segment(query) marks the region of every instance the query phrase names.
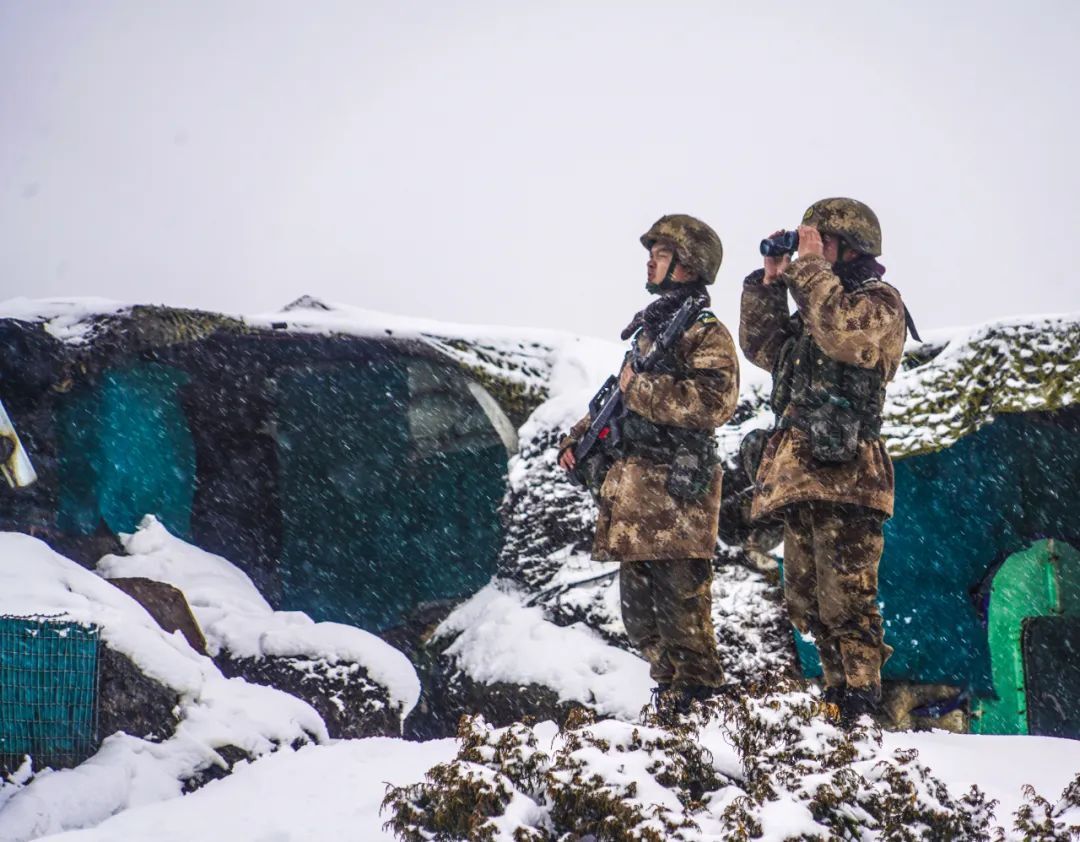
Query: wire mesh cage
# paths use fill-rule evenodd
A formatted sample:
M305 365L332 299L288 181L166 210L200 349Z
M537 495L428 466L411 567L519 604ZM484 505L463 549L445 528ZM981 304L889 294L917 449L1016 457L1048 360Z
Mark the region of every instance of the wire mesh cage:
M100 628L59 618L0 616L0 769L12 770L19 767L29 754L35 769L72 767L90 756L97 749L98 675Z

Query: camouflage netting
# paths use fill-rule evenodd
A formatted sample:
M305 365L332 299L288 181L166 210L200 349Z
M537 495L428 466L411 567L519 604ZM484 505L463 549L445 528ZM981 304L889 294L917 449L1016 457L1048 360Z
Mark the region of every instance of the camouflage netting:
M882 432L889 454L895 459L946 449L1003 413L1047 412L1063 409L1080 401L1080 315L1000 321L957 334L946 341L908 342L901 371L888 386ZM767 389L754 385L742 392L747 419L735 418L734 425L719 432L721 450L732 464L743 432L771 424Z
M429 335L423 338L438 350L457 362L498 401L500 406L514 424L519 427L533 410L548 397L547 382L551 374L550 349L535 342L509 342L499 346L489 343Z
M1058 317L996 323L977 329L961 340L954 340L931 361L901 375L889 389L883 427L890 455L899 458L942 449L975 431L998 414L1058 410L1080 401L1080 318Z
M735 702L720 699L684 716L644 712L642 722L596 721L586 711L575 711L556 735L548 727L517 724L497 731L478 716L461 719L458 757L429 771L423 783L389 788L383 806L390 813L386 827L406 842L437 839L536 842L570 839L647 842L714 839L857 840L1004 840L1005 830L994 827L994 806L976 786L957 796L910 750L885 751L877 730L862 726L846 731L836 726L834 708L803 692L761 693ZM1013 816L1013 830L1025 839L1069 841L1080 832L1080 775L1055 805L1029 790L1027 803Z

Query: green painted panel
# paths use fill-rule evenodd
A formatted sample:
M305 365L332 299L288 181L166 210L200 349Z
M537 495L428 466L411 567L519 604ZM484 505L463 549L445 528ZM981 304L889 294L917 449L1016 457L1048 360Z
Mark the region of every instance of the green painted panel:
M1058 614L1054 569L1045 540L1007 558L994 577L990 595L988 632L994 687L998 698L985 698L978 701L972 726L973 732L988 734L1024 734L1028 733L1024 664L1021 645L1024 618Z

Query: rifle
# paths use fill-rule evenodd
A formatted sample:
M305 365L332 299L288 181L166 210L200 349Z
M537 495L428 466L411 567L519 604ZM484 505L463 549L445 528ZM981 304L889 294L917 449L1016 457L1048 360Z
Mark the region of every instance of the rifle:
M579 472L584 461L593 455L597 444L601 442L607 451L616 448L621 440L620 422L627 413L617 375L610 375L589 403L590 427L574 449L575 468L569 476L580 485L588 485L586 477ZM647 354L642 357L628 353L634 372L641 373L651 371L671 350L700 312L700 302L693 296L688 296L661 333Z
M0 401L0 472L12 488L27 486L33 483L38 477L23 447L6 411Z

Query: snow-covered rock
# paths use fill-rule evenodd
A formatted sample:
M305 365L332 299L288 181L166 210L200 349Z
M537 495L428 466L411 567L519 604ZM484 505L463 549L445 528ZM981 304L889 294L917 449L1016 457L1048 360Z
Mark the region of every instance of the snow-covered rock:
M134 534L120 536L128 555L106 555L96 568L104 578L143 577L172 584L184 593L207 640L208 651L226 673L237 674L259 684L269 684L301 696L320 711L335 736L366 736L384 732L387 715L397 726L389 733L398 733L401 720L411 711L420 693L419 681L409 659L374 635L352 626L329 622L316 623L303 612L274 611L244 572L219 556L204 551L170 534L153 516L148 516Z
M222 675L210 659L193 651L181 634L164 632L142 606L103 579L51 550L41 541L23 534L0 533L0 615L43 616L99 627L101 644L131 662L139 672L173 693L177 701L164 739L119 733L107 735L96 754L74 769L44 770L31 777L23 775L0 785L0 839L10 842L92 824L130 806L173 797L205 779L208 770L226 768L239 757L258 757L285 746L329 739L323 720L309 705L289 695Z

